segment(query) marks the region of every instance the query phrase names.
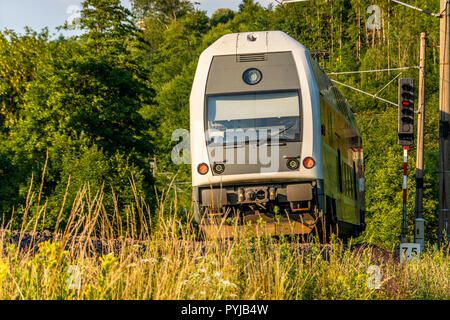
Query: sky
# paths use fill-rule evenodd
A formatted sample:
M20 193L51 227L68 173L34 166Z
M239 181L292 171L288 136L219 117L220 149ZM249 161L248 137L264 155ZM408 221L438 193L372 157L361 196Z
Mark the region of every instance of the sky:
M0 0L0 30L4 30L5 28L12 29L19 33L23 33L25 25L36 31L40 31L45 27L49 28L50 33L61 33L54 30L58 26L63 25L65 21L70 20L76 17L76 11L80 8L82 0ZM229 8L233 10L237 10L241 0L195 0L200 3L196 8L207 11L209 16L216 10L220 8ZM257 0L261 5L266 6L270 3L276 4L275 0ZM130 0L122 0L123 5L129 8L131 7ZM71 32L62 32L68 36L72 35Z

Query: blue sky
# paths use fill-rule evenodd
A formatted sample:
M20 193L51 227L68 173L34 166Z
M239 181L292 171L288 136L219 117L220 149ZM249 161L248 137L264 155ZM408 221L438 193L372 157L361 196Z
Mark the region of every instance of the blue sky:
M24 33L24 27L28 26L37 31L48 26L51 33L56 33L55 27L63 24L67 20L74 17L73 15L80 6L82 0L0 0L0 30L4 30L5 28L12 29L20 33ZM195 0L200 3L198 9L206 10L210 16L217 8L230 8L236 11L242 0ZM265 7L270 3L276 4L274 0L256 0ZM130 0L121 0L126 7L130 7ZM71 35L70 33L64 32L65 35Z

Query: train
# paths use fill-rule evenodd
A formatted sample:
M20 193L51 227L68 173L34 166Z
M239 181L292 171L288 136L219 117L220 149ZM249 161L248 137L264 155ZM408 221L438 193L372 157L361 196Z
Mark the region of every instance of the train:
M305 47L286 33L279 31L264 31L226 34L202 52L199 58L190 96L190 144L192 179L192 200L195 219L206 236L231 238L243 232L258 235L295 235L310 236L316 234L334 233L346 237L358 235L365 227L365 202L363 148L361 135L351 106Z

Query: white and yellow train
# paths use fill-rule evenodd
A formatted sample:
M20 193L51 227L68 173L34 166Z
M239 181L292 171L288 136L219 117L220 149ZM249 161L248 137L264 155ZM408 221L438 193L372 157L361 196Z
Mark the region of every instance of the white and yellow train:
M195 216L203 231L212 236L231 237L234 232L245 229L268 234L309 234L320 221L325 221L327 227L344 235L353 235L364 229L364 187L362 141L351 107L310 54L305 47L282 31L229 34L223 36L201 54L198 64L190 99L191 150L193 198Z

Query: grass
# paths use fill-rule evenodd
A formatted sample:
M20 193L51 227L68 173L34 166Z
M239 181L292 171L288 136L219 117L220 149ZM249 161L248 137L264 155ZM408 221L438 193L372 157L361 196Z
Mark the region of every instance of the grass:
M306 245L295 239L254 238L241 235L232 241L222 240L198 242L198 231L189 212L187 218L180 214L177 199L169 199L169 189L158 196L158 209L153 213L141 198L136 197L136 202L125 209L126 221L121 221L117 202L113 211L108 213L103 204L103 190L91 196L86 188L78 193L73 205L68 222L64 228L58 227L54 231L59 241L39 243L37 253L30 249L23 249L23 244L11 244L10 222L0 231L0 241L5 249L0 251L0 299L251 299L450 299L450 259L448 253L430 248L416 261L400 264L391 253L369 247L360 247L344 251L342 244L335 239L327 247L314 243ZM22 231L28 230L34 238L36 228L45 220L45 204L41 207L32 203L34 198L31 194L25 207L25 216L34 217L22 223ZM99 255L93 254L96 238L102 238L104 252ZM380 271L379 282L371 270ZM29 210L34 210L36 214L30 214ZM77 241L71 240L77 235Z

